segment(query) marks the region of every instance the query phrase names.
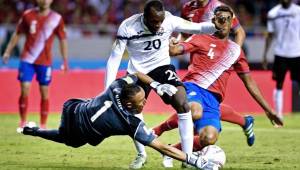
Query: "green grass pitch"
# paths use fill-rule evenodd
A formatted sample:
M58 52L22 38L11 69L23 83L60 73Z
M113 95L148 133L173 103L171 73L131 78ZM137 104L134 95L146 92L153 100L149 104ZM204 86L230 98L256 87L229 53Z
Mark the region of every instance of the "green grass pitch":
M29 169L42 169L49 170L53 169L80 170L100 169L111 170L115 169L117 170L128 169L128 166L135 156L135 150L131 139L126 136L111 137L96 147L86 145L80 148L74 149L67 146L38 138L20 135L16 133L16 127L19 118L17 114L10 115L4 114L0 116L0 169L18 170ZM265 170L287 170L291 169L300 170L300 114L295 114L285 117L285 128L275 129L269 122L265 116L255 116L255 127L256 141L253 147L248 147L246 143L245 137L240 127L227 123L223 123L223 130L219 138L217 145L224 149L227 157L227 161L224 170L243 170L247 169L252 170L256 169ZM157 152L147 147L148 159L147 163L143 169L150 170L164 169L161 165L161 155ZM167 115L146 115L145 120L149 128L166 119ZM160 138L166 143L174 143L179 139L177 129L163 134ZM48 128L55 128L58 126L60 117L57 113L49 115ZM39 116L36 114L30 114L29 120L38 122ZM174 169L180 169L180 163L176 161Z

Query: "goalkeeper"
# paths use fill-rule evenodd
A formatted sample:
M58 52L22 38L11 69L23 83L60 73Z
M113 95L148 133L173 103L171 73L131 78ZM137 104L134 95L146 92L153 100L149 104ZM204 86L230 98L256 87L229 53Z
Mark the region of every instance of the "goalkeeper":
M113 82L106 91L91 99L70 99L64 103L63 108L60 127L55 130L46 130L35 127L24 126L23 133L25 135L37 136L49 140L65 144L72 147L79 147L88 144L95 146L101 143L105 138L116 135L128 135L132 138L145 145L149 146L158 151L164 154L199 168L207 168L215 166L214 163L203 156L199 156L192 154L187 154L173 147L162 143L157 139L156 139L154 134L145 127L145 123L140 119L134 116L136 114L141 113L146 101L144 90L135 83L139 80L151 86L160 95L166 94L170 96L174 95L177 91L177 88L168 84L163 84L153 81L153 79L146 75L141 73L134 74L130 74Z

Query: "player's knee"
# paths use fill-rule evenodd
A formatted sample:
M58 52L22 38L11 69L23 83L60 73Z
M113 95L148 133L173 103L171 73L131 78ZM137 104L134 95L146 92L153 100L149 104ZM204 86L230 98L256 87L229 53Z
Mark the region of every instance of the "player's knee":
M190 107L186 98L185 92L186 93L184 88L180 86L178 87L178 91L175 95L173 99L174 101L172 103L173 108L179 113L185 113L190 111Z
M197 120L201 118L202 116L203 109L201 105L199 103L195 102L191 102L189 103L192 114L192 116L193 120Z
M199 135L200 137L200 143L202 147L205 147L206 146L215 144L218 138L218 133L216 129L212 127L207 127L205 128L201 131Z

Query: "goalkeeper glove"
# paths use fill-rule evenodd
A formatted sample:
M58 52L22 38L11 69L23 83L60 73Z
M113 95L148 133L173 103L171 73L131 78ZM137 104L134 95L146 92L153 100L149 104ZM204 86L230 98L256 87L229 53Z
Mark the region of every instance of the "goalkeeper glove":
M161 84L158 82L154 81L149 85L154 89L155 89L158 95L163 96L165 93L169 95L169 96L173 96L178 90L175 86L168 84Z

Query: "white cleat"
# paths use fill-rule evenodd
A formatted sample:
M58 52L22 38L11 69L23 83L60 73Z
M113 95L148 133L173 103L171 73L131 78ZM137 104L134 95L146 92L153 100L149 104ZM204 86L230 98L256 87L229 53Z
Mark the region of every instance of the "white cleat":
M143 154L138 154L134 161L129 165L129 169L141 169L146 162L146 156L142 155Z
M16 130L17 133L22 133L23 132L23 128L22 127L18 127Z
M163 155L163 163L162 161L163 167L168 168L172 168L173 166L173 158L170 157L166 155Z

